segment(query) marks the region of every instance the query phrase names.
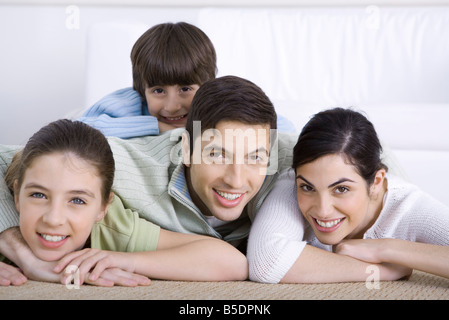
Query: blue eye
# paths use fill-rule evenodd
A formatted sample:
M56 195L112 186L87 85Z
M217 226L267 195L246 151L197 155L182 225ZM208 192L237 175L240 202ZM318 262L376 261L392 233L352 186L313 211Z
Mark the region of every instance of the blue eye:
M80 205L86 204L87 203L83 200L79 198L75 198L70 201L75 204Z
M37 192L35 192L30 195L30 196L34 198L43 199L47 198L46 197L43 193Z

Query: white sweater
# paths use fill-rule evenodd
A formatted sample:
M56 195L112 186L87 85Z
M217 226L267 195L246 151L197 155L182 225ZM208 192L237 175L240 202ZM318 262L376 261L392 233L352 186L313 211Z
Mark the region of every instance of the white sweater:
M298 258L307 243L316 247L331 251L331 246L320 243L309 224L303 217L299 209L297 201L294 170L288 168L279 177L273 189L265 200L252 225L248 243L247 256L249 264L249 278L254 281L270 283L277 283L282 279ZM374 224L364 235L364 239L391 238L441 245L449 245L449 208L422 191L417 187L394 176L387 175L388 190L381 213Z

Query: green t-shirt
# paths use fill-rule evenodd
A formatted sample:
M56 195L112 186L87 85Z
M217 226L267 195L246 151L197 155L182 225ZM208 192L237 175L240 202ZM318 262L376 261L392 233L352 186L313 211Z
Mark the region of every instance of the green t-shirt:
M115 196L104 218L100 221L94 224L91 233L91 248L114 251L123 252L154 251L157 247L160 231L160 227L146 220L139 217L138 213L129 209L125 209L122 202L119 197Z

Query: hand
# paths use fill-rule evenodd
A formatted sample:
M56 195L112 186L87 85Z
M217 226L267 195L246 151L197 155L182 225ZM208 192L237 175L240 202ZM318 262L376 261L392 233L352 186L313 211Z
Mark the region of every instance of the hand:
M351 240L344 240L338 244L333 247L334 252L340 254L350 256L356 259L372 263L380 263L384 262L382 258L382 250L389 246L387 242L394 239L353 239Z
M32 279L32 280L54 282L59 282L60 276L52 271L56 263L54 262L49 262L38 259L31 250L24 240L18 227L12 227L0 233L0 252L19 267L27 278Z
M344 255L350 256L356 259L375 264L380 264L381 272L381 280L392 280L407 279L412 273L413 269L402 265L391 263L387 263L383 257L384 248L388 248L395 239L389 239L385 238L383 239L360 239L344 240L338 244L333 248L336 253Z
M84 282L101 286L110 286L117 285L126 286L149 285L150 281L147 277L134 273L134 268L123 253L94 249L85 249L73 252L62 258L54 269L54 272L60 272L66 267L66 271L61 280L64 285L69 280L74 272L78 272L79 284Z
M411 275L413 271L413 269L397 264L387 263L384 263L380 264L380 280L385 281L404 280L408 280L408 279Z
M19 268L0 262L0 286L5 286L14 285L18 286L24 284L27 280L27 279L22 273Z

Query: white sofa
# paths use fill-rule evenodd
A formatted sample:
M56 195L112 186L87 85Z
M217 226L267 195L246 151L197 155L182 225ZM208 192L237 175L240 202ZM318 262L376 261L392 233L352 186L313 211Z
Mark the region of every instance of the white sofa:
M337 106L352 107L365 112L374 124L382 140L394 153L409 179L441 201L449 205L445 189L449 174L449 41L449 6L415 7L354 6L344 7L234 8L208 8L199 10L196 24L210 37L217 51L219 76L231 74L246 78L258 84L273 101L278 112L291 120L299 131L311 115L323 109ZM110 22L96 25L89 30L87 62L86 105L90 105L104 95L116 89L131 85L131 68L129 53L134 42L151 24Z

